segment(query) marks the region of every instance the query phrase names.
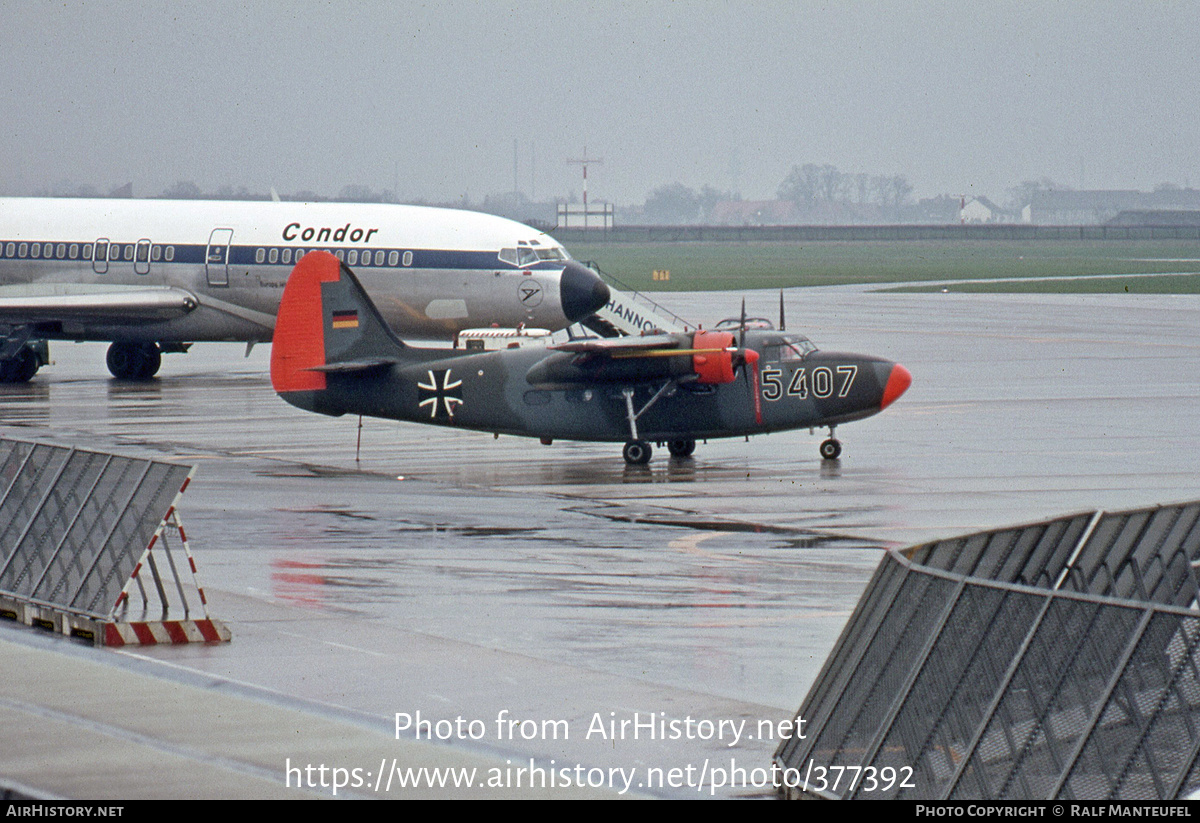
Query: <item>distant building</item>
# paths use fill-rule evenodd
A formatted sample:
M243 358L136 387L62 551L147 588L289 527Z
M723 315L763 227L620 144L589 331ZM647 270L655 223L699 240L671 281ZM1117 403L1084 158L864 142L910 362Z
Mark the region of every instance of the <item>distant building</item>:
M1160 212L1200 210L1200 190L1169 187L1152 192L1128 190L1067 191L1043 191L1035 193L1029 206L1030 222L1042 225L1098 225L1108 223L1123 212Z
M1106 224L1115 226L1166 227L1200 227L1200 210L1133 210L1131 211L1122 211Z
M1015 222L1012 216L985 197L977 197L964 204L959 212L960 223L1000 223Z

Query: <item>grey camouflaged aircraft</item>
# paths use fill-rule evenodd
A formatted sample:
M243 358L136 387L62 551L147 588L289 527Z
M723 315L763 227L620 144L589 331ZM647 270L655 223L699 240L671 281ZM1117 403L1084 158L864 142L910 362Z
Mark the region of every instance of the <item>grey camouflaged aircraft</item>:
M908 389L912 375L901 365L873 356L821 352L803 335L765 328L749 328L744 316L733 330L698 331L622 338L578 339L556 345L484 351L408 347L392 333L350 269L333 255L314 251L297 263L285 287L276 325L271 358L272 385L284 400L302 409L334 416L354 414L539 438L548 445L553 439L624 442L624 459L632 465L649 462L653 443L665 444L673 457L691 456L698 440L758 434L801 428L829 428L830 435L819 451L826 460L838 458L842 446L833 436L836 425L869 417L888 407Z

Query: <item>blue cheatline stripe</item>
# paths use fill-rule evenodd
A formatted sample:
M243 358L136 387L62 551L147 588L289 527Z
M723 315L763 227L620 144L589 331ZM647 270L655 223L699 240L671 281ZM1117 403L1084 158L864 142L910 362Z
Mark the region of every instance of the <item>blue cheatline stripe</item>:
M378 267L374 262L377 252L384 252L381 267L394 268L448 269L489 269L514 271L531 270L555 270L563 268L563 261L543 261L520 268L499 259L497 251L474 251L398 248L354 247L360 256L356 265L365 268ZM91 264L91 256L82 257L84 246L92 247L96 238L86 241L62 241L0 240L0 260L46 261ZM229 265L246 266L279 266L292 267L296 251L328 250L343 257L350 249L332 247L256 246L235 245L229 248ZM208 244L156 244L152 246L161 253L152 263L205 264ZM120 259L114 259L110 250L108 261L110 265L133 262L133 256L126 260L126 249L136 248L136 243L112 241L109 245L121 247ZM412 253L411 265L389 264L390 254L395 253L401 262L406 251ZM71 246L76 246L77 255L74 259L68 256ZM284 250L291 252L291 260L283 262ZM364 263L362 259L368 251L371 255L371 263ZM39 246L39 256L31 257L33 246ZM165 259L168 246L172 252L172 259ZM263 253L262 263L257 260L260 249ZM270 253L274 250L276 259L272 262ZM45 256L48 248L53 256ZM22 246L26 254L21 255Z

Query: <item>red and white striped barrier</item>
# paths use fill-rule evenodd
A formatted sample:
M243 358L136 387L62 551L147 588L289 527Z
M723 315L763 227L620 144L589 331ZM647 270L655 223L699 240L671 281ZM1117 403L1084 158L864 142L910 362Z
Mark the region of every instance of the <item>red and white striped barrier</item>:
M229 630L220 622L209 619L192 620L104 623L102 645L113 647L128 645L145 645L228 642L231 636Z

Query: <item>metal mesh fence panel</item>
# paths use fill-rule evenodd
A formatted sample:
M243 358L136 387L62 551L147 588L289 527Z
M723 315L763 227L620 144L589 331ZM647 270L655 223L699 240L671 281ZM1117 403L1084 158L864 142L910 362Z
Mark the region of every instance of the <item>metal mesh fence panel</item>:
M808 763L825 768L868 766L876 777L885 770L911 769L910 785L868 786L863 781L819 793L829 797L988 799L1169 799L1200 789L1200 620L1195 563L1200 562L1200 502L1110 514L1085 513L1036 524L938 541L886 556L799 714L808 724L808 741L789 740L775 753L782 766L800 770Z
M0 442L0 593L100 618L108 616L155 532L190 473L190 467L71 448L6 440Z

